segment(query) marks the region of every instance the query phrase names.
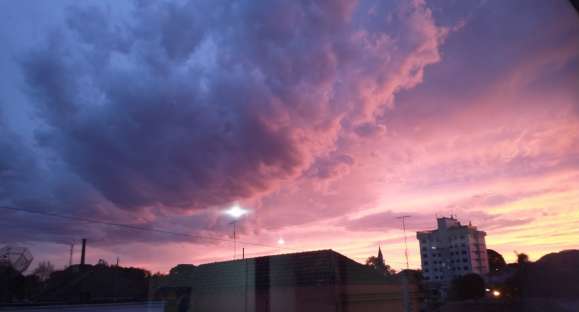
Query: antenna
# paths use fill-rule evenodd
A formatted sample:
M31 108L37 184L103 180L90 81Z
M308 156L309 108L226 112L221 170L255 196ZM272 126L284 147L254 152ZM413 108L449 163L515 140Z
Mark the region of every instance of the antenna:
M405 251L406 269L409 269L408 252L407 240L406 233L405 219L412 217L409 215L404 215L396 218L402 220L402 226L404 235Z
M70 247L69 260L69 267L72 266L72 261L74 249L74 241L70 243Z
M409 268L408 255L408 250L406 232L406 228L405 221L406 219L412 217L408 215L404 215L396 218L402 220L402 225L404 236L405 249L406 269L407 271L402 274L402 279L404 292L403 293L404 311L407 312L412 311L412 305L409 299L410 296L408 288L408 278L407 276Z

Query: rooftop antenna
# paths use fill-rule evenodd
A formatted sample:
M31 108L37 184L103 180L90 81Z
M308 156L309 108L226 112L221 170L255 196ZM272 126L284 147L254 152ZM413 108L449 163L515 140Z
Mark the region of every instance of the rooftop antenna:
M403 296L404 308L405 312L408 312L412 310L412 306L410 301L409 298L408 283L407 276L409 268L408 253L406 230L405 219L412 217L408 215L404 215L396 218L402 220L402 225L404 236L405 249L406 271L403 275L402 273L403 291Z
M404 215L396 218L402 220L402 226L404 235L405 251L406 269L409 269L408 252L407 240L406 233L405 219L412 217L409 215Z

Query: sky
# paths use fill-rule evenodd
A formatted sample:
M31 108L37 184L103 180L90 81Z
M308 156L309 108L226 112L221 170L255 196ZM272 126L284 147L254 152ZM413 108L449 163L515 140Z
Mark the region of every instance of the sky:
M331 248L361 263L381 247L387 263L398 270L404 267L404 236L399 216L410 215L406 221L410 267L420 268L416 231L434 229L437 216L455 215L463 224L471 223L487 233L486 244L512 262L518 252L526 252L533 261L550 252L579 248L579 27L579 17L567 0L465 1L419 0L407 1L203 1L4 1L0 1L0 207L0 244L28 246L37 261L47 260L60 267L68 264L70 243L75 243L74 261L78 263L80 238L88 238L88 263L98 259L165 272L178 263L200 264L234 258L232 219L222 212L235 204L250 211L237 222L237 254L243 247L246 257Z

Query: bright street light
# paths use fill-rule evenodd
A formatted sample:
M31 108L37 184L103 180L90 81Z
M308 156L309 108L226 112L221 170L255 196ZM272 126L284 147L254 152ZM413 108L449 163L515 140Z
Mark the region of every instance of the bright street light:
M249 211L240 207L240 206L236 204L224 212L235 220L231 222L233 226L234 253L234 257L232 258L236 259L236 252L237 228L236 230L237 221L243 216L248 213L249 213Z
M225 211L225 213L235 219L238 219L249 212L248 210L242 208L238 205L235 205Z

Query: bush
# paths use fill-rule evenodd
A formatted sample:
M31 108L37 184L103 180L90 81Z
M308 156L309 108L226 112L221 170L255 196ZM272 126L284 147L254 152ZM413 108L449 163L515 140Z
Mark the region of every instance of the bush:
M458 277L453 280L451 284L450 292L449 296L451 300L466 300L482 298L485 296L485 283L483 279L480 275L473 273Z

